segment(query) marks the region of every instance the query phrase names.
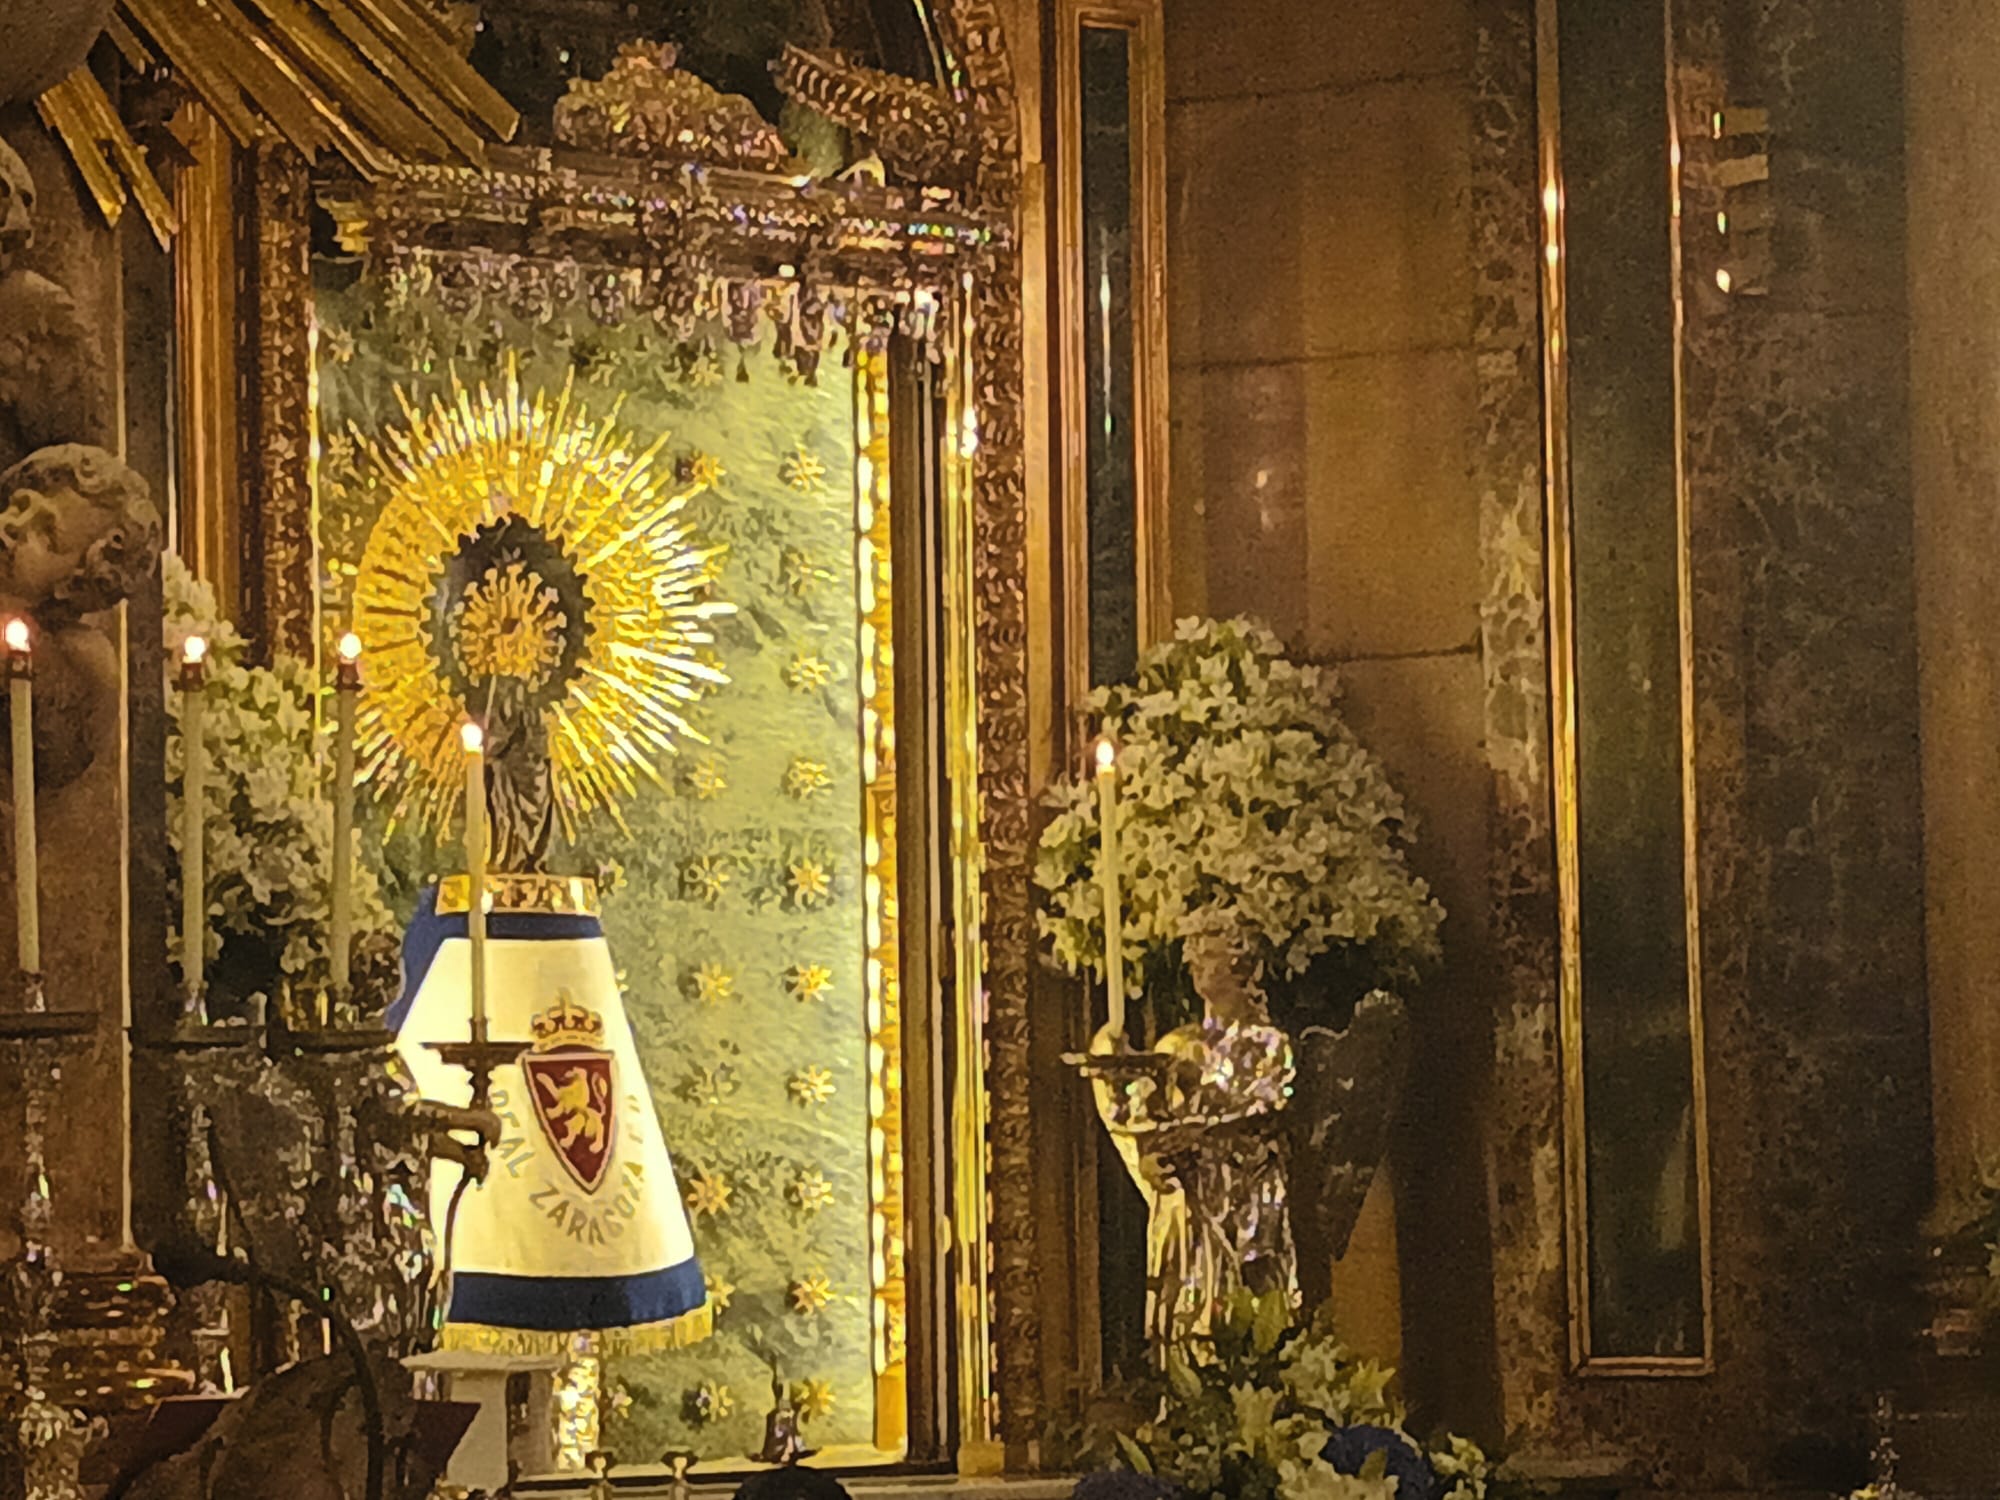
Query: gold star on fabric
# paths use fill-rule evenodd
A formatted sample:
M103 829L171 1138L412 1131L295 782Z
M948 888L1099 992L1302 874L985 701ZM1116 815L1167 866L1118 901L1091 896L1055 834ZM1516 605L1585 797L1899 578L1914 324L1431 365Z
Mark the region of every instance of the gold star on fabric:
M693 981L697 998L707 1004L718 1005L734 998L734 976L718 962L710 961L700 966L694 973Z
M706 757L689 772L689 782L699 799L711 800L727 789L728 783L719 763L714 757Z
M817 565L808 554L798 549L788 547L781 553L780 568L784 586L793 597L803 599L829 577L828 573Z
M728 1212L733 1189L726 1177L719 1173L712 1174L698 1167L690 1176L685 1195L689 1211L697 1217L718 1217Z
M796 966L787 971L786 979L787 987L795 998L803 1004L821 999L832 983L832 971L828 966L821 964L805 964Z
M716 857L704 855L691 862L685 873L685 884L690 893L711 904L720 900L733 876L725 862Z
M832 1184L816 1169L809 1168L800 1171L789 1186L789 1194L795 1204L808 1214L814 1214L832 1204L834 1195Z
M623 1381L615 1382L606 1401L613 1416L621 1418L628 1414L634 1404L634 1397Z
M819 862L811 859L803 859L789 866L789 883L794 899L800 906L813 907L823 904L829 895L831 879L830 874Z
M824 1274L816 1272L790 1283L788 1294L793 1311L802 1316L814 1316L830 1304L834 1296L832 1285Z
M344 329L328 325L322 332L319 342L328 359L334 364L348 364L356 355L356 342L352 333Z
M832 678L832 666L822 657L813 653L804 653L795 657L786 670L786 681L795 692L805 693L817 691L827 686Z
M811 1066L793 1073L788 1082L788 1089L795 1102L803 1106L818 1106L826 1104L834 1092L834 1083L831 1073L823 1067Z
M800 758L793 760L787 770L784 784L786 792L795 799L803 801L827 790L832 785L828 766L824 763Z
M835 1397L830 1383L824 1380L813 1379L794 1383L791 1390L791 1399L804 1419L810 1421L823 1419L831 1415L835 1407Z
M709 1425L726 1419L734 1410L733 1393L728 1385L715 1382L704 1382L685 1398L686 1414L699 1425Z
M730 550L726 544L712 548L702 556L700 578L702 583L710 585L717 584L722 577Z
M714 1066L696 1066L684 1079L678 1091L685 1100L699 1106L717 1106L737 1091L736 1069L728 1063Z
M688 483L711 490L727 472L717 456L695 451L687 460Z
M801 494L811 493L820 487L826 473L826 465L800 441L780 465L780 477L789 488Z
M707 1299L717 1313L729 1309L736 1287L724 1278L714 1273L707 1273L704 1278Z
M684 376L687 384L699 389L713 388L723 382L723 365L719 353L711 348L704 348L693 357Z

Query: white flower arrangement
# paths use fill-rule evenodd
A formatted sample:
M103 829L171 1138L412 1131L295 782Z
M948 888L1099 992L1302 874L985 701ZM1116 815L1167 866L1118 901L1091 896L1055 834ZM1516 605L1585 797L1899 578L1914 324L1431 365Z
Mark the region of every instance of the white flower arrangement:
M168 666L167 715L168 830L174 854L168 872L172 951L178 955L184 749L181 727L182 694L175 684L184 640L198 634L208 642L208 674L202 725L208 768L204 783L204 843L208 873L206 953L212 965L229 954L210 984L243 1003L284 983L310 994L331 980L328 953L333 808L324 778L332 754L317 742L313 703L320 689L306 664L281 656L268 668L245 664L246 641L218 611L213 591L170 553L163 559L164 641ZM357 852L352 889L357 972L363 965L362 947L393 938L395 921L383 903L375 873Z
M1410 982L1437 959L1442 908L1406 864L1412 824L1401 797L1337 712L1337 681L1329 669L1288 660L1276 635L1252 620L1181 620L1173 638L1143 653L1133 685L1098 689L1089 704L1116 744L1126 984L1131 995L1173 1005L1187 998L1180 945L1189 934L1215 926L1244 935L1274 994L1303 987L1313 972L1338 968L1357 982L1349 1001L1370 987ZM1034 879L1048 895L1039 922L1057 963L1073 974L1103 975L1103 901L1098 880L1099 820L1093 779L1085 775L1052 788L1048 800L1055 812L1040 841Z

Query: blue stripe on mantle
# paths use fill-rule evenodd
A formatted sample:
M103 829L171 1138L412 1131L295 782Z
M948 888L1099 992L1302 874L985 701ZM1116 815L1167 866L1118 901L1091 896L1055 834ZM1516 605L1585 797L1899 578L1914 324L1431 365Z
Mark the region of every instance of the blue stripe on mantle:
M563 1332L584 1329L612 1329L665 1321L696 1310L706 1301L704 1277L697 1260L692 1257L673 1266L637 1275L597 1277L542 1277L466 1272L453 1273L449 1321L531 1330Z
M405 936L401 956L401 993L384 1017L390 1031L399 1031L444 941L467 937L467 916L463 913L440 915L436 909L439 888L433 884L424 888ZM487 936L496 939L542 941L595 939L602 936L602 924L596 916L531 912L491 912L487 920Z

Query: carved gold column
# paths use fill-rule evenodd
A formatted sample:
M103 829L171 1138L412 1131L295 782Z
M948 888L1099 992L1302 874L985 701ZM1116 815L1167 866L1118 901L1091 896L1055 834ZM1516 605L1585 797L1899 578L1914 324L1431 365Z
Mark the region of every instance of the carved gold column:
M237 266L232 144L216 117L198 104L189 104L176 119L174 132L196 160L174 176L175 207L180 227L174 250L177 408L175 428L178 456L174 502L175 543L180 556L199 577L211 584L224 615L238 619L241 599L241 509L238 488L237 386L239 374L236 307Z
M254 155L251 240L254 282L254 347L248 531L257 565L244 582L250 617L259 623L259 644L264 651L313 661L316 643L314 599L314 521L310 471L312 366L310 248L311 188L305 161L288 146L263 146Z
M980 930L984 942L992 1200L990 1234L999 1431L1013 1458L1039 1436L1042 1380L1036 1231L1032 1190L1037 1171L1028 971L1036 940L1032 918L1028 567L1020 259L1017 240L999 248L973 289L973 401L962 443L976 454L973 553L982 853ZM969 0L938 10L945 46L971 86L975 157L974 207L1004 222L1019 225L1021 141L1016 89L998 11L991 0ZM966 1429L961 1440L976 1444L979 1433Z

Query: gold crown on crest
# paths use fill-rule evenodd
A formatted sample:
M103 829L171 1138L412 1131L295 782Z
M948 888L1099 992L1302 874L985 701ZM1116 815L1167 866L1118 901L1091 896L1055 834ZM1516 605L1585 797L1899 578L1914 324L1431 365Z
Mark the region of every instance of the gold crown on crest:
M596 1047L602 1045L605 1030L602 1017L576 1003L567 990L560 990L555 1005L531 1018L531 1027L536 1051L550 1050L560 1046L580 1044Z

